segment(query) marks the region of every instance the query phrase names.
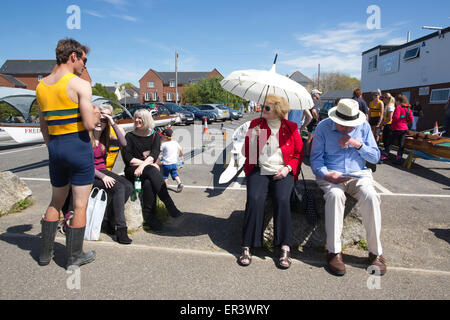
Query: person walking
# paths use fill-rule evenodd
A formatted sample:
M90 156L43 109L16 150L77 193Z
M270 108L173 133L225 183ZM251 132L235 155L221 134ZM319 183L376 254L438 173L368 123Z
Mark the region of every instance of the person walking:
M404 95L400 94L397 95L395 100L396 106L392 119L392 134L385 149L386 153L389 154L392 143L397 140L398 142L398 149L396 158L394 162L396 164L402 164L402 160L403 156L405 139L406 139L406 134L408 130L408 124L411 124L413 122L413 118L409 103L407 97Z
M382 161L387 159L389 155L389 151L387 151L387 146L389 145L392 138L392 122L393 114L395 110L395 99L390 93L386 93L381 97L386 106L385 109L385 113L383 122L382 127L383 125L383 131L382 135L384 151L381 152L380 160Z
M411 110L413 114L413 120L412 124L411 129L412 130L416 131L418 122L423 115L423 112L422 107L419 100L416 100L414 104L411 108Z
M261 247L262 245L265 201L270 188L274 204L274 246L281 248L278 263L278 268L285 269L291 266L290 249L292 243L291 216L290 199L294 183L298 176L303 158L303 144L296 123L285 119L289 106L287 100L272 94L266 96L266 103L263 107L262 117L251 121L241 153L245 156L244 171L247 178L247 197L243 228L242 247L242 253L237 262L244 267L250 265L252 258L250 251L252 247Z
M380 275L386 274L385 260L382 255L382 248L380 239L381 231L381 219L380 198L375 189L371 170L366 167L366 161L376 165L380 157L380 152L364 113L360 111L357 101L350 99L341 99L338 105L330 109L328 113L329 117L321 122L316 129L310 157L311 167L316 179L317 183L324 193L325 205L325 218L326 240L328 252L326 258L327 264L326 268L332 275L343 276L346 272L342 256L341 233L342 235L346 196L346 192L358 200L364 226L366 230L369 254L368 259L369 265L377 267Z
M381 130L381 125L383 121L384 111L384 103L380 99L381 93L382 92L378 89L372 92L372 99L369 105L369 122L374 136L377 143L379 142L379 138Z
M113 217L107 217L108 230L113 230L116 237L117 242L121 244L131 244L132 240L128 237L127 228L124 211L125 205L133 191L133 186L126 178L122 177L107 169L106 165L108 152L110 146L117 146L121 148L126 147L126 140L122 131L114 121L112 117L112 105L104 104L99 107L101 114L100 122L94 129L91 135L94 155L95 173L95 179L92 187L104 189L108 196L108 205L107 212L111 211ZM115 225L110 225L109 218L113 218ZM115 131L115 137L111 132L110 127Z
M100 118L100 110L91 104L92 90L89 82L79 78L85 69L89 48L72 39L59 40L56 49L56 66L52 72L41 80L36 89L36 95L39 106L40 127L45 143L48 147L50 180L52 187L52 194L51 201L41 222L42 226L39 265L48 265L52 259L54 241L59 221L59 213L66 199L70 186L72 186L74 213L66 232L67 269L71 270L95 260L95 251L83 252L83 244L86 222L86 210L89 196L94 178L94 165L93 150L88 132L94 129Z
M169 128L167 128L162 131L161 157L162 168L163 174L163 178L167 186L169 175L177 182L177 192L181 192L183 189L183 185L180 178L177 170L178 168L177 164L179 161L183 161L183 152L182 148L176 140L172 140L173 131Z

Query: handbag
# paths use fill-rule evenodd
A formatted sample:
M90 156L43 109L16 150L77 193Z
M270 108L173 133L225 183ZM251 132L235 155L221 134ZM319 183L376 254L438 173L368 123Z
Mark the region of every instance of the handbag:
M104 215L106 210L107 204L107 194L105 190L94 187L91 192L89 198L88 205L86 211L86 226L84 238L86 240L98 240L100 236L101 227Z
M302 178L304 186L303 193L304 194L300 194L295 186L294 187L293 189L296 197L300 202L301 203L306 214L306 218L309 224L313 226L315 226L317 223L319 219L319 215L318 215L312 191L307 188L305 178L304 180L303 170L301 170Z

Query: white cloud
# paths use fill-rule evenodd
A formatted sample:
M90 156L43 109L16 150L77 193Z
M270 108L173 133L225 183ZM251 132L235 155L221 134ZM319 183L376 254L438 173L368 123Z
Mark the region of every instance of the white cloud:
M111 15L116 18L117 18L131 22L135 22L139 21L139 19L133 16L125 15L118 15L114 14L116 15Z
M82 11L89 15L100 18L104 18L105 16L95 11L91 10L84 10Z
M352 76L360 77L361 63L361 56L362 52L378 45L388 42L391 44L405 42L402 38L389 39L394 30L392 29L379 29L369 30L365 24L359 23L340 23L336 27L324 29L323 25L320 30L311 33L294 35L300 45L299 49L289 54L289 59L280 61L280 64L291 66L306 73L313 74L317 73L319 63L321 67L321 72L326 72L337 71L349 74Z

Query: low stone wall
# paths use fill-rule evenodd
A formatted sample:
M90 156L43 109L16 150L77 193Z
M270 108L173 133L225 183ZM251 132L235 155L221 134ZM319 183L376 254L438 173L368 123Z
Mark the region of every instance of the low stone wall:
M15 210L18 205L20 206L20 203L31 198L32 192L24 182L16 175L9 171L0 172L0 216L7 214Z
M315 226L311 226L306 219L306 213L302 204L293 202L292 215L293 246L307 247L312 248L324 248L326 244L325 217L325 201L323 197L323 192L314 180L306 180L306 187L313 195L319 219ZM344 219L344 225L342 235L342 246L349 246L359 242L365 238L365 231L356 199L347 194L347 198ZM271 200L269 196L266 201L265 218L265 225L264 240L271 243L273 239L273 208ZM300 194L303 194L303 181L298 181L296 187Z

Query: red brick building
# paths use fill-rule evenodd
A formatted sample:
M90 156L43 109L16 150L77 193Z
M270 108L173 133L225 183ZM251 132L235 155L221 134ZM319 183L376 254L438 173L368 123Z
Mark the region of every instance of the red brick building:
M42 78L50 74L56 66L56 59L54 60L7 60L0 69L0 86L15 87L23 88L31 90L36 90L37 85ZM91 82L90 76L86 68L80 78Z
M176 102L175 91L175 72L160 72L150 69L140 80L140 91L139 95L141 103L156 102L156 101L163 102ZM178 72L178 102L182 103L183 99L182 96L183 86L187 84L197 84L200 79L214 77L223 77L218 70L214 68L212 71L206 72Z

